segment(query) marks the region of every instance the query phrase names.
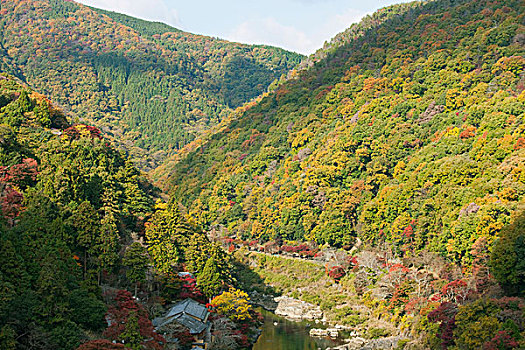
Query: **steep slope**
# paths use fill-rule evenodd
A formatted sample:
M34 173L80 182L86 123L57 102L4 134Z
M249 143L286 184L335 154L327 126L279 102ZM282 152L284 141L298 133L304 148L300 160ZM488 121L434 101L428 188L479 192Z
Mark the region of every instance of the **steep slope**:
M242 45L208 37L186 33L162 24L135 19L131 17L95 9L65 0L36 1L32 0L14 1L10 0L1 2L0 34L2 65L40 91L47 94L74 115L97 125L133 154L138 164L146 170L155 166L164 156L188 143L203 130L217 123L233 108L265 91L272 81L285 74L301 60L302 56L271 47Z
M325 58L280 87L253 106L180 162L171 177L172 191L206 227L221 227L224 234L250 240L266 241L276 239L311 241L338 246L352 245L357 237L371 244L389 242L397 254L411 254L426 248L468 266L472 260L471 248L476 241L491 246L501 228L523 209L524 184L522 174L524 167L524 50L523 1L430 1L403 7L393 16L327 54Z
M75 349L82 339L105 328L105 308L98 283L108 281L113 272L121 268L119 253L122 247L131 241L131 236L143 231L143 220L153 209L152 187L124 155L108 144L95 127L80 124L71 126L63 112L42 95L35 92L12 77L0 73L0 285L3 293L0 302L0 320L1 324L0 349L12 349L36 347L40 349Z
M154 332L150 319L154 316L125 289L132 290L148 303L148 307L162 312L162 296L169 300L190 298L205 301L204 293L211 298L234 283L229 257L219 246L211 243L202 231L186 219L174 203L154 205L156 190L134 166L129 158L113 147L96 127L83 124L72 124L62 111L46 97L34 91L14 77L0 73L0 290L0 349L10 350L30 348L76 350L81 343L87 342L82 349L107 348L135 348L164 349L165 340ZM199 289L195 285L195 279L180 280L177 275L184 265L198 277ZM206 268L218 270L210 281ZM106 317L118 321L107 324ZM252 322L245 330L257 324Z

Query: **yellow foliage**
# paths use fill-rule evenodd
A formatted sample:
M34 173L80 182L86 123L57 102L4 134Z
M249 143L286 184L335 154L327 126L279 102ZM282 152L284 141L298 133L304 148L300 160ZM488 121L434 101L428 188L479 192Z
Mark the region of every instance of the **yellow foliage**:
M230 290L219 295L212 299L211 303L215 308L218 314L226 316L234 321L243 321L251 319L251 313L250 315L251 307L248 295L246 292L234 288L230 288Z

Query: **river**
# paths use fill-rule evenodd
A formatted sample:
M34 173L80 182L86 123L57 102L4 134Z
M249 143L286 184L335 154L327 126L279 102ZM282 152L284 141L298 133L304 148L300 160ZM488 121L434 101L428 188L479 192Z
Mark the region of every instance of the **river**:
M270 312L263 310L259 310L263 315L265 320L262 328L262 332L259 338L253 347L253 350L311 350L324 349L342 344L341 342L322 338L314 338L309 336L309 330L312 328L321 328L312 321L311 326L306 322L297 322L289 321Z

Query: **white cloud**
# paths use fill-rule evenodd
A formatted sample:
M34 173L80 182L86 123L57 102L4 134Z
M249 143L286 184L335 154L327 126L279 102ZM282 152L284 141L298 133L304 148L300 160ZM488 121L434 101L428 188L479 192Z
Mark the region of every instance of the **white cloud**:
M177 11L166 4L164 0L135 0L131 1L127 0L79 0L84 4L99 8L113 11L144 19L163 22L176 27L180 27L181 23Z
M362 18L367 14L363 12L355 9L350 8L345 11L341 14L336 15L325 23L325 30L327 33L331 32L330 37L332 37L336 34L343 31L351 26L352 22L353 23L359 22L361 18Z
M304 32L296 27L282 24L273 18L257 19L245 21L236 27L225 39L248 43L266 44L281 47L293 51L305 54L311 54L323 46L324 42L329 40L337 34L343 31L353 23L357 22L366 14L358 10L353 9L349 9L330 18L323 23L317 23L308 27Z
M246 21L237 26L230 34L225 37L229 40L257 44L264 44L282 47L289 50L304 53L309 53L315 47L315 43L303 32L291 26L284 25L278 22L273 18L266 18Z

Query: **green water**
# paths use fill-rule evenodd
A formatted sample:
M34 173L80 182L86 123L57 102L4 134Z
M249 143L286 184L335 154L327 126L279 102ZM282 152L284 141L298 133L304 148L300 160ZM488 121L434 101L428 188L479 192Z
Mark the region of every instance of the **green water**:
M289 321L266 311L261 311L265 319L261 335L253 347L253 350L311 350L324 349L342 344L329 339L323 339L313 338L309 336L309 332L310 328L319 328L314 322L311 326L304 322L300 323Z

